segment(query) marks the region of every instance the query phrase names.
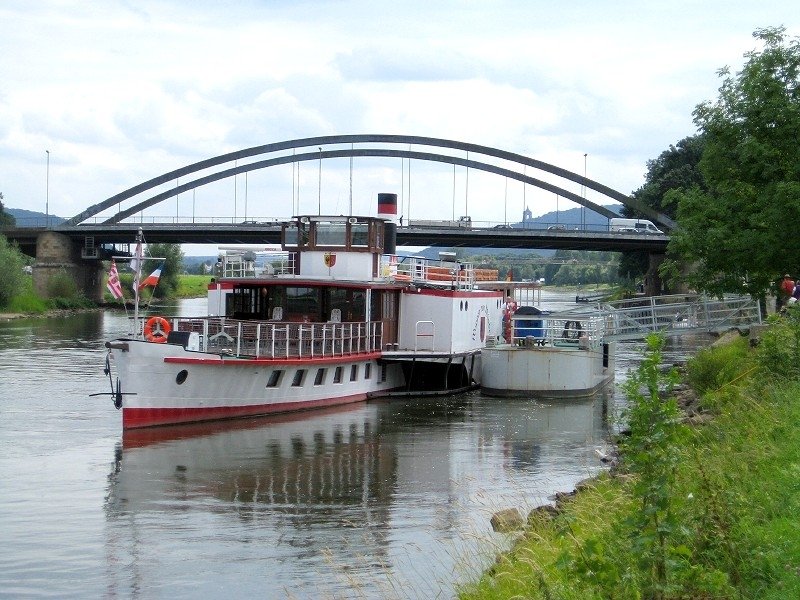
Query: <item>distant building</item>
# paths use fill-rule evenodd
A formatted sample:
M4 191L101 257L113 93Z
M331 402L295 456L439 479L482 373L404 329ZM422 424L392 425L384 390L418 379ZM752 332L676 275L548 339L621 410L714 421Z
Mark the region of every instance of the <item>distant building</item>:
M527 223L532 221L533 219L532 213L528 207L527 206L523 212L523 215L522 220L523 226Z

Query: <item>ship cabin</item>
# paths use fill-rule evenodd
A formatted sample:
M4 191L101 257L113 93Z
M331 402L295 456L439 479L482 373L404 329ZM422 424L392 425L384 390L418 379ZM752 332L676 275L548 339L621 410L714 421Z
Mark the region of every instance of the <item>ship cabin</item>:
M377 350L389 344L396 343L399 293L404 284L382 276L383 258L388 240L394 252L395 225L377 217L303 216L282 224L280 247L231 248L221 255L214 269L215 276L209 287L209 315L244 321L290 324L357 324L367 338L368 351Z

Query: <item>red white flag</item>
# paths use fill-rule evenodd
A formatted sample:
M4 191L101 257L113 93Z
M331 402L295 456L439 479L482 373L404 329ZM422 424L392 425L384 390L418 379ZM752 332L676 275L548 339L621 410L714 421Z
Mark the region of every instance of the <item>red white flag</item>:
M123 291L119 277L115 261L112 259L108 278L107 287L110 293L117 299L123 299Z
M139 289L149 286L155 287L158 283L164 263L163 263L156 269L146 278L139 284Z
M130 262L130 267L134 272L134 278L132 288L133 286L134 291L138 291L139 287L139 282L141 274L141 269L143 261L142 241L138 240L136 249L133 257Z

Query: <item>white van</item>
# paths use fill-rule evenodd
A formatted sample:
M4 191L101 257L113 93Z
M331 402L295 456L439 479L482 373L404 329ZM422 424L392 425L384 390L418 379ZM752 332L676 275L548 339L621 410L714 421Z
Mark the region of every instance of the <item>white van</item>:
M610 232L626 232L650 234L664 234L651 221L642 219L616 218L612 218L610 221Z

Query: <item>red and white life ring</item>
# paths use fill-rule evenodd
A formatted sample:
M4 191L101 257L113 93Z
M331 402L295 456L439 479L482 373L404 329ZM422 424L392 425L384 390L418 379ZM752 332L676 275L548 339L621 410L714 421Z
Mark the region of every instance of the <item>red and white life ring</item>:
M158 316L152 316L146 322L143 331L145 339L151 342L158 343L166 343L171 327L168 321L164 317Z

